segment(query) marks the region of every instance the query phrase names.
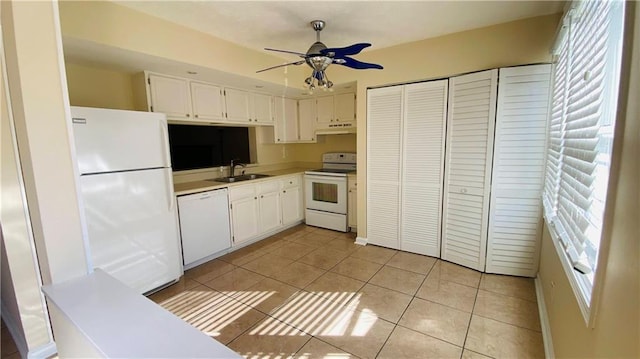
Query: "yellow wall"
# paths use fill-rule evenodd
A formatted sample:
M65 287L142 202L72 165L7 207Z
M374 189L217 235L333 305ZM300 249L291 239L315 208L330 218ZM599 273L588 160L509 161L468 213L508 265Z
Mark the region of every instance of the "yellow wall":
M255 51L209 35L133 10L110 1L60 1L59 5L62 32L64 37L93 42L108 46L218 70L233 74L249 77L282 85L293 84L299 87L308 71L302 67L290 67L281 71L268 71L256 74L256 69L263 68L267 64L283 63L282 59L265 52Z
M362 53L358 56L359 60L381 63L386 69L357 71L340 66L332 66L329 70L330 77L337 83L357 81L357 118L359 131L357 135L358 169L358 182L363 185L358 193L358 234L366 238L366 91L367 87L421 80L498 67L550 61L549 51L561 15L552 15L526 19ZM73 38L214 69L285 85L301 83L308 73L305 67L294 67L285 74L279 71L268 71L258 74L254 73L255 69L280 60L274 56L242 47L109 2L84 2L62 1L60 5L62 31L65 38ZM305 161L313 161L323 150L321 145L312 145L295 156ZM267 157L269 161L283 161L281 152L270 146Z
M132 83L132 75L123 72L66 62L65 65L69 91L69 97L71 105L129 110L134 110Z
M357 141L358 165L358 236L367 237L366 215L366 89L370 87L443 77L468 72L500 67L543 62L549 62L551 58L549 52L561 14L526 19L415 42L363 53L358 58L363 61L378 63L384 66L384 70L368 70L356 71L337 66L330 68L331 78L343 82L357 81L357 124L358 128Z
M637 100L640 95L640 6L627 1L627 18L633 18L634 10L636 20L634 38L628 37L632 32L626 33L626 49L634 52L629 62L636 66L630 72L623 67L621 77L623 85L620 93L623 103L619 108L610 185L606 217L604 223L603 238L610 237L610 245L608 254L601 248L606 259L605 263L598 268L598 273L603 274L600 291L596 287L594 297L601 293L600 299L591 310L596 312L594 327L589 329L585 324L576 299L566 276L547 228L544 229L539 276L542 284L556 356L560 358L569 357L579 358L594 357L640 358L640 241L637 236L640 231L640 195L639 191L640 165L638 158L640 151L640 105ZM630 85L628 92L623 89Z
M322 154L328 152L356 152L356 134L343 134L341 135L322 135L318 136L318 143L314 144L298 144L290 145L294 161L303 162L322 162Z

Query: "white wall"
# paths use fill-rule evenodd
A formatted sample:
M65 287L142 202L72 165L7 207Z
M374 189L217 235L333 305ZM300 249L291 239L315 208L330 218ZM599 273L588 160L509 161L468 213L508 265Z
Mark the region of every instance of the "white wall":
M2 50L0 82L0 104L1 116L0 138L1 150L0 169L1 199L0 222L2 241L2 252L1 305L2 315L23 357L30 351L55 350L43 295L40 291L41 282L34 248L22 178L9 102L8 86L5 70L4 52Z
M51 354L51 333L48 326L46 310L41 300L38 268L45 283L57 283L86 275L88 271L76 182L77 170L71 156L72 150L69 109L62 54L57 1L34 2L5 0L0 3L2 34L7 73L9 100L12 112L4 111L2 118L2 216L3 236L15 303L19 311L20 324L13 327L18 337L17 344L26 343L22 356L43 357ZM21 182L11 142L8 118L13 118L20 161ZM7 286L1 295L11 296L11 288ZM37 252L37 262L34 258L34 247ZM4 103L2 109L7 110L8 106ZM32 238L28 228L32 229Z

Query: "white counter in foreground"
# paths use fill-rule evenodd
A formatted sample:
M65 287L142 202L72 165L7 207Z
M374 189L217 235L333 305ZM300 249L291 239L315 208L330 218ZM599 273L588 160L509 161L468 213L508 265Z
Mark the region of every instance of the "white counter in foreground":
M133 358L241 358L238 354L201 332L150 300L136 292L104 272L98 269L85 277L59 284L43 286L43 290L48 300L56 344L60 358L76 357Z

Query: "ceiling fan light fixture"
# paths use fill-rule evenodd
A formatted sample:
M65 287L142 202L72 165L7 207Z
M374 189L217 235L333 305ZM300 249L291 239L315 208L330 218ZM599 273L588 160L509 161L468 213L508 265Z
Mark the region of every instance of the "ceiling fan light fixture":
M325 72L323 71L318 71L314 70L311 76L305 79L305 83L310 95L313 94L313 90L317 87L321 88L324 91L328 91L332 92L333 82L329 80Z
M296 55L303 59L298 61L274 66L257 71L257 73L277 68L292 65L300 65L305 63L312 68L312 73L310 77L305 80L305 87L311 91L317 86L321 87L325 90L331 90L333 83L326 77L325 70L333 63L355 69L384 69L381 65L371 63L361 62L348 56L355 55L371 45L370 43L359 43L341 48L328 48L325 44L320 41L320 33L325 26L325 22L321 20L315 20L310 23L316 34L316 40L307 51L306 53L301 53L292 51L269 48L265 48L265 50L291 54Z

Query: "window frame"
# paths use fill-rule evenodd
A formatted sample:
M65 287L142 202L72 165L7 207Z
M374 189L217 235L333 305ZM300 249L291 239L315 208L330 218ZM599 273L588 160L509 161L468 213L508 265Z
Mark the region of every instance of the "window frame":
M607 191L604 206L599 247L593 281L589 282L585 275L577 271L565 247L568 238L556 228L559 191L559 184L556 185L552 204L546 192L547 183L545 177L545 191L543 195L544 208L543 217L550 234L559 259L575 296L586 326L593 328L595 323L597 304L601 296L604 278L606 274L607 261L611 239L612 212L616 194L615 185L618 179L619 160L620 154L616 149L622 137L622 130L619 121L615 120L613 131L613 139L610 153L609 174L607 182ZM563 42L570 34L572 22L572 17L581 12L586 1L573 1L567 7L558 31L552 52L555 56L563 46ZM613 60L618 77L614 87L618 97L608 105L619 108L621 100L623 82L620 77L623 52L619 51L617 57ZM622 21L614 23L611 32L618 31L623 38L618 41L621 45L626 39L623 32L627 14L623 1L616 0L612 1L620 4L612 11L620 11L617 15ZM562 164L556 168L559 183L559 178L562 172ZM549 153L550 127L547 136L547 153ZM560 163L562 163L563 152L564 146L561 146ZM611 67L611 54L606 64ZM549 115L551 116L552 100L550 101ZM612 40L608 39L608 46L612 45ZM562 127L566 123L563 114ZM549 163L544 166L549 172ZM553 80L556 79L554 66ZM618 117L618 113L614 112L614 116ZM562 106L566 106L566 99ZM551 117L548 124L551 125ZM561 138L565 138L562 133Z

